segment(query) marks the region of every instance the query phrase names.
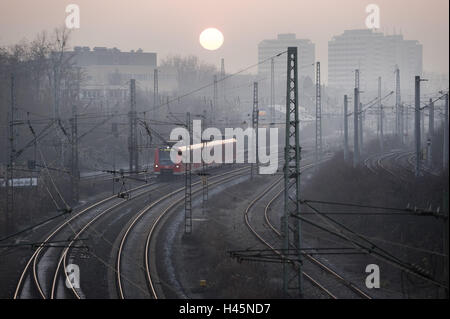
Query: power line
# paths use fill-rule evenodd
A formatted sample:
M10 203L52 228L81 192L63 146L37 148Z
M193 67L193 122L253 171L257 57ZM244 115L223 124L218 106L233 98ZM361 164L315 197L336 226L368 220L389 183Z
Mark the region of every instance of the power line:
M283 54L288 52L286 50L275 55L269 57L263 60L242 69L241 70L234 73L230 74L227 75L222 78L216 80L216 83L218 83L226 80L232 77L244 72L270 60L270 59L281 56ZM151 108L152 111L156 110L168 104L169 103L176 101L191 95L198 92L202 90L210 87L214 85L214 81L205 85L194 90L184 94L176 97L171 100L169 100L165 103L160 104L155 107Z
M334 235L340 238L350 242L369 254L371 254L384 260L391 264L419 277L436 285L446 288L445 285L435 280L429 276L420 272L412 265L401 260L369 240L364 236L353 231L344 225L324 214L312 205L304 203L315 212L318 217L323 217L342 228L349 233L356 236L370 245L369 247L362 244L344 234L334 226L328 223L331 226L337 230L335 231L331 230L299 215L290 215L293 217L304 221L318 228Z
M411 215L428 216L431 216L444 219L447 219L446 215L442 214L438 212L414 207L415 208L398 208L378 206L366 205L351 203L335 202L331 201L309 200L306 199L301 201L302 204L311 203L324 204L341 206L345 206L363 208L377 209L393 211L412 213ZM398 213L397 215L409 215L411 214L402 214ZM373 212L368 214L374 214ZM351 214L356 214L355 212ZM364 214L366 213L361 213Z

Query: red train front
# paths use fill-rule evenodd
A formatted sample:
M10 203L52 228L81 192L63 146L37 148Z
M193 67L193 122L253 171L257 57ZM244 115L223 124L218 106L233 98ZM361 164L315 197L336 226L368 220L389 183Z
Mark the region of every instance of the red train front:
M154 174L159 175L179 175L184 174L184 165L181 160L182 156L180 155L186 150L185 146L177 148L176 158L176 164L171 160L170 156L172 145L168 146L164 146L160 147L155 150L154 163ZM213 147L213 145L221 144L222 149L223 161L225 157L225 144L233 144L233 159L235 159L236 150L235 147L235 139L227 139L229 140L218 141L214 141L210 143L200 144L194 144L190 146L191 151L199 148L203 150L205 146L208 148ZM202 165L201 163L193 163L191 167L193 171L201 169ZM206 166L211 166L220 164L222 163L211 163Z
M154 174L161 175L179 175L184 172L183 165L181 162L178 164L173 163L170 157L171 147L169 146L164 146L156 149L154 159Z

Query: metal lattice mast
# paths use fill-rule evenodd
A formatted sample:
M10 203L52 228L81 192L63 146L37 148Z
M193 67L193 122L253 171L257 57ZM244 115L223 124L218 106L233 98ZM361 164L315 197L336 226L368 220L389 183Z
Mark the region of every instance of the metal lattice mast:
M344 110L343 114L344 126L344 161L348 161L349 148L348 145L348 105L348 99L347 95L344 95Z
M208 174L206 171L206 165L202 155L202 170L200 174L201 175L202 183L202 212L205 213L207 201L208 201ZM207 145L207 141L203 141L202 149L206 149Z
M274 58L271 58L271 83L270 100L271 106L270 113L271 123L274 123L275 121L275 108L274 110L275 104L275 92L274 73Z
M299 135L300 129L299 125L298 102L298 76L297 72L298 68L297 47L289 47L287 54L287 83L286 106L285 156L284 179L284 215L282 223L283 227L283 247L285 252L289 254L290 244L290 235L289 218L292 214L298 216L300 215L300 155L301 149L299 143ZM298 254L298 266L293 276L289 275L290 265L286 262L283 263L283 288L286 295L288 295L288 291L292 278L297 278L297 288L301 296L302 293L302 276L301 247L301 224L299 218L295 218L295 224L292 244L296 246Z
M213 108L211 116L212 122L212 124L216 124L215 121L215 113L217 112L218 108L218 98L217 75L214 75L213 96Z
M137 163L138 163L137 152L137 129L136 106L136 93L135 80L131 78L130 83L130 101L129 124L130 129L129 136L129 142L128 140L129 148L129 169L130 173L138 170Z
M321 89L320 66L320 62L317 62L316 65L316 119L315 123L316 127L315 138L315 160L316 166L320 162L322 154L322 121L321 114L322 116L321 95Z
M358 99L359 101L359 91L357 87L355 87L354 90L354 110L353 114L354 120L354 143L353 162L353 166L355 167L359 166L360 157L359 146L359 117L358 113L359 105Z
M223 57L221 60L220 80L220 87L219 91L220 95L220 105L224 106L225 104L226 97L225 94L226 89L225 86L225 82L224 80L226 75L225 72L225 62Z
M359 131L358 129L359 135L359 148L360 154L362 153L363 149L363 127L364 115L362 111L363 106L361 101L360 103L359 101L359 122ZM358 100L360 101L360 95L361 91L359 91L358 94Z
M359 153L363 152L362 151L363 145L363 123L362 105L360 102L360 92L361 94L360 87L360 70L356 68L355 73L355 86L358 90L358 95L357 93L358 99L357 103L358 102L357 106L358 108L358 112L356 113L358 117L358 135L359 133L358 140L358 145Z
M383 124L384 116L383 111L383 107L381 101L381 77L378 77L378 100L379 120L380 136L379 134L380 149L382 153L384 149L384 139Z
M158 69L155 68L154 71L154 81L153 100L153 108L154 106L153 113L153 118L156 113L157 113L155 108L159 105L160 101L159 100L159 90Z
M403 102L402 107L404 114L404 140L405 144L409 143L409 108L407 105L406 108L404 103Z
M205 164L203 153L201 157L202 163L202 169L200 174L202 179L202 212L205 213L206 208L206 204L208 200L208 175L209 175L206 170L206 162ZM202 123L203 127L202 128L202 132L206 129L207 125L206 120L206 110L204 110L203 113L203 119ZM207 148L207 144L208 140L201 139L202 143L202 152Z
M435 109L434 103L432 99L430 97L429 112L429 121L428 134L431 139L434 135L434 131Z
M429 103L429 121L428 130L427 151L427 162L429 167L432 167L432 145L434 133L434 103L432 99L433 98L430 98Z
M444 114L445 118L444 119L444 143L443 162L443 166L444 170L448 169L449 165L449 110L448 97L448 93L444 95L445 103L444 108L445 106Z
M79 168L78 145L78 141L77 118L77 105L73 104L72 108L71 131L71 177L72 199L74 203L78 202L79 198Z
M421 129L420 137L420 141L422 152L422 160L423 158L423 154L425 146L425 141L424 141L426 137L425 136L425 110L421 109L420 112L420 131Z
M405 118L404 113L405 111L403 103L402 102L399 106L400 113L399 118L400 116L399 124L399 128L401 136L400 138L400 142L403 144L405 144Z
M254 134L253 136L256 142L252 144L255 146L255 164L251 163L251 178L255 175L254 171L256 170L256 175L258 174L259 170L258 144L258 131L259 123L258 125L259 119L258 98L258 82L254 82L253 89L253 99L252 120L252 126Z
M192 231L192 189L191 176L192 178L191 171L191 161L192 153L191 155L192 135L192 128L190 116L190 112L187 112L186 117L186 123L187 129L189 133L189 139L186 143L186 150L184 168L185 166L185 233L190 234Z
M223 57L221 60L220 80L223 82L221 83L224 83L225 75L225 62ZM224 92L221 93L224 95Z
M400 71L398 67L397 66L395 71L396 81L396 101L395 108L396 118L395 129L395 133L400 142L403 143L403 139L402 120L401 99L400 86Z
M415 113L415 127L414 131L415 135L415 149L416 155L415 176L419 176L421 172L421 166L420 168L421 162L420 154L421 152L421 139L420 118L421 120L420 112L421 114L420 107L420 80L421 82L420 76L415 76L415 105L414 109Z
M15 79L13 74L11 74L10 82L10 101L9 124L9 141L9 156L6 174L5 184L7 196L6 201L6 215L5 230L5 234L10 231L13 225L12 219L14 215L14 185L13 181L14 177L14 164L16 152L15 145L15 137L16 133L15 126L15 113L16 109L15 102Z

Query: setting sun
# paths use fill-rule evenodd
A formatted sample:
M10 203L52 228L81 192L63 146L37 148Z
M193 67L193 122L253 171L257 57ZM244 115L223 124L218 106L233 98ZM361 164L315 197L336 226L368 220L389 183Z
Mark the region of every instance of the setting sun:
M222 33L222 32L215 28L206 28L200 35L199 39L200 43L203 47L204 48L208 50L215 50L219 49L222 45L224 41L224 37Z

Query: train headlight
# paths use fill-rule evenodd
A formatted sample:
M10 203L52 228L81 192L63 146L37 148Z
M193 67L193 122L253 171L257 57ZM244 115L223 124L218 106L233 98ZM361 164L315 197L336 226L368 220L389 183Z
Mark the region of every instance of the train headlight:
M155 164L155 168L158 168L159 167L158 164Z
M179 168L179 165L174 166L177 168Z

